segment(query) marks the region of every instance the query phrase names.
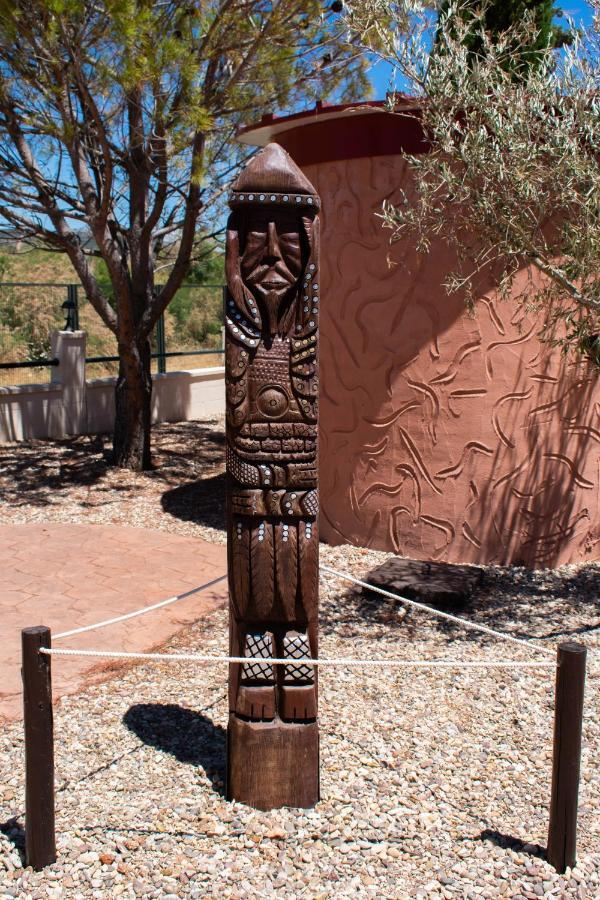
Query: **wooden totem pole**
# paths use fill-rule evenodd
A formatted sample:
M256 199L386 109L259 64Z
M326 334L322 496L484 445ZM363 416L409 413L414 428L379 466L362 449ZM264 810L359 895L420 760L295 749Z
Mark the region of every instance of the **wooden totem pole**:
M319 800L319 758L316 668L291 664L294 659L317 657L318 571L317 422L318 392L317 347L319 296L318 269L319 231L319 200L311 184L279 144L270 144L250 162L233 186L229 202L232 210L228 223L226 269L228 291L226 317L227 464L228 500L228 563L230 594L230 653L248 659L248 663L230 665L227 797L261 809L285 806L310 807ZM260 661L272 657L290 659L290 665L276 666Z

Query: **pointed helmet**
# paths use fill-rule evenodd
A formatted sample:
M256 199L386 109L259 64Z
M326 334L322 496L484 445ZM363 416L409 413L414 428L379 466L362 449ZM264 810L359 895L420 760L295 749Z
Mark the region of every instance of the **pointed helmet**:
M233 209L255 204L266 205L273 204L290 208L309 208L316 211L319 207L319 199L314 187L285 150L276 143L270 143L264 149L251 159L232 186L228 204Z

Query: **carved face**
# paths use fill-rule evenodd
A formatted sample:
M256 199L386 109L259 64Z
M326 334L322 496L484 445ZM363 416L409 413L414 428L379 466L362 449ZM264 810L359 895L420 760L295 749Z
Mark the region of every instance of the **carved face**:
M276 316L282 304L290 296L297 284L303 268L299 220L294 214L284 210L264 209L256 208L247 221L244 247L241 257L241 274L244 282L250 289L260 305L266 305L270 317Z

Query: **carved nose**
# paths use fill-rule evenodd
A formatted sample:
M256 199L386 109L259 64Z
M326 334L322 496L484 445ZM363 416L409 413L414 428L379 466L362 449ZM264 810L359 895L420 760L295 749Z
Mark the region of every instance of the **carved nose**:
M268 222L267 239L267 243L266 254L268 258L277 260L282 258L281 257L276 227L274 222Z

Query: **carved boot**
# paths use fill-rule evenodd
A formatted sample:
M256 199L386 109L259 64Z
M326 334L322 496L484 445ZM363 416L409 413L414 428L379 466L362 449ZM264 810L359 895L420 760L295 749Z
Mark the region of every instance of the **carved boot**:
M285 721L304 721L316 719L317 711L314 668L308 664L284 666L283 677L279 695L279 715ZM283 657L290 660L309 658L311 654L308 636L306 634L290 631L283 637Z
M244 657L248 658L249 662L243 664L240 683L238 690L236 704L236 713L245 718L253 720L272 720L275 716L275 678L272 664L260 662L260 659L271 658L273 650L273 640L270 632L250 632L245 636Z

